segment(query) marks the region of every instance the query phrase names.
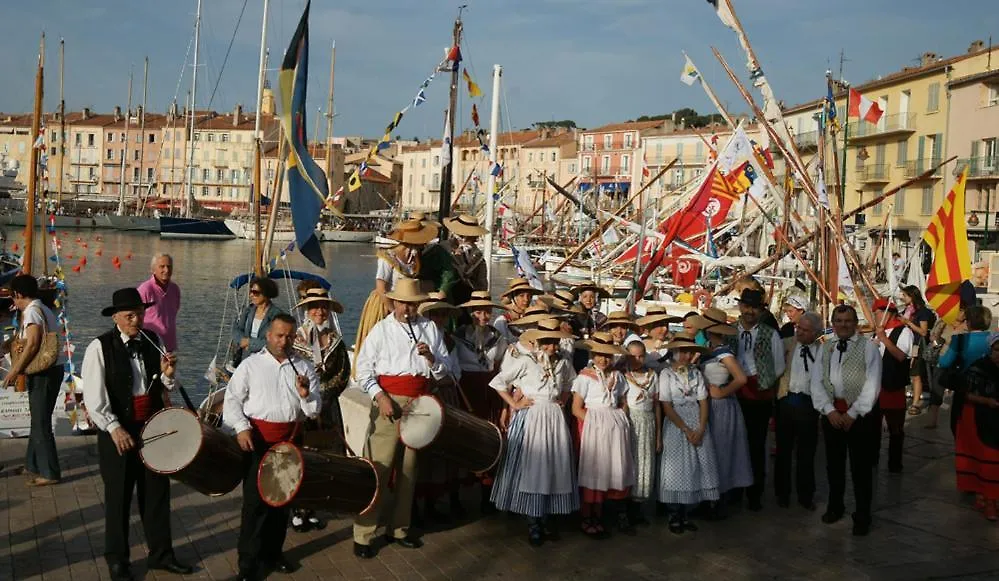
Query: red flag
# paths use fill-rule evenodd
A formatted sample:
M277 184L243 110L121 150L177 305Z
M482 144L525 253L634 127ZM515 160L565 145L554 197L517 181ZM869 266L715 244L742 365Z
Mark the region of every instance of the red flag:
M472 106L471 112L473 124L477 127L480 125L480 121L478 112L476 104L473 103Z
M852 87L849 92L849 101L848 116L851 117L861 118L873 124L877 124L883 114L879 104L866 98Z

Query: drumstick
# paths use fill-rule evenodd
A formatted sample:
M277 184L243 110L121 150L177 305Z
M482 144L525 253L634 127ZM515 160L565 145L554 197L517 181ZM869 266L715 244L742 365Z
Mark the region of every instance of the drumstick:
M173 430L171 431L162 433L151 436L142 440L142 445L145 445L149 443L163 438L174 434L178 433L178 430Z

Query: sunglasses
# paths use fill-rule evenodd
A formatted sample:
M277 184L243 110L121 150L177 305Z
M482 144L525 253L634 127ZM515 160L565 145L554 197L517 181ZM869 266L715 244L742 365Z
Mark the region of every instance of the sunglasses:
M256 289L251 289L248 293L252 296L259 296L261 293L261 291Z

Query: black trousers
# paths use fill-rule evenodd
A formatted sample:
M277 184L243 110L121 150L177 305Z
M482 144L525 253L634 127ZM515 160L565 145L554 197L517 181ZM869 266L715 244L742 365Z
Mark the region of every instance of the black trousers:
M237 549L239 570L243 573L254 573L261 562L273 562L281 557L287 531L287 525L291 510L289 507L275 508L263 502L258 492L257 475L261 459L270 446L261 439L254 438L255 450L251 453L244 453L245 472L243 482L243 499L240 531Z
M755 400L739 398L740 406L742 410L746 426L754 484L746 489L746 494L749 501L757 503L761 501L765 486L767 454L766 446L770 420L772 416L774 404L773 400Z
M813 501L816 485L814 463L818 440L818 423L819 415L812 405L811 397L805 395L791 394L778 401L776 409L776 437L777 453L775 461L775 493L780 498L789 498L792 490L792 457L795 470L795 485L799 502L807 504Z
M873 490L873 470L874 452L872 431L878 429L876 413L872 413L857 419L848 431L833 428L827 418L823 417L822 422L827 461L827 475L829 483L829 492L828 509L837 512L845 512L844 500L847 456L849 461L856 505L856 515L863 519L870 519Z
M888 467L890 471L902 471L902 457L904 441L904 424L907 411L903 409L882 409L876 406L870 415L875 416L875 428L872 435L874 439L874 465L879 464L880 456L882 429L882 422L887 424L889 435L889 446Z
M129 520L133 489L137 491L139 511L149 551L147 562L152 565L163 563L173 557L170 517L170 501L169 480L167 476L154 473L145 468L136 449L120 456L113 441L108 433L100 431L98 435L99 470L104 484L105 500L105 559L109 565L130 563L129 554ZM138 443L141 426L126 427L134 440Z

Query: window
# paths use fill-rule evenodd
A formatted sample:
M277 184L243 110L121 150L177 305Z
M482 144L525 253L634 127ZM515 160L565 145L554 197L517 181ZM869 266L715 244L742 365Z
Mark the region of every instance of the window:
M140 151L138 150L134 150L133 153L133 161L139 161L140 159Z
M426 158L422 158L424 159L421 159L421 168L426 168L426 164L427 162Z
M176 148L173 150L174 154L173 153L174 158L180 159L181 157L181 150L178 148Z
M628 155L622 155L621 158L620 171L623 173L629 171L629 164L630 160Z
M50 149L50 156L56 156L57 154L57 148L53 147L51 148Z
M414 177L411 173L408 177L408 187L411 188L413 187L414 181Z
M24 154L26 149L26 146L24 142L20 142L19 144L18 142L18 151L20 154Z
M610 134L605 134L603 137L603 145L604 149L610 149L612 146L612 135Z
M604 155L601 160L601 173L607 174L610 170L610 156Z
M200 133L196 133L195 132L193 141L198 142L196 141L200 141L201 134Z
M551 151L550 161L552 162L556 162L557 158L557 154L554 150L552 153Z
M432 177L431 186L438 185L439 185L440 181L440 176L438 173L434 173Z
M88 137L88 147L93 147L95 144L95 134L89 132Z
M872 209L872 211L873 215L878 216L884 215L883 214L883 203L879 201L879 202L874 205Z
M627 132L624 136L624 147L627 148L632 148L633 144L633 134Z
M568 164L568 171L571 175L576 173L576 165L575 163L572 163Z
M229 137L230 137L228 133L222 133L220 136L220 141L223 142L229 142Z
M684 173L683 169L674 169L673 172L673 186L677 188L681 187L684 182Z
M678 159L682 162L683 161L684 147L684 143L681 142L677 144L677 148L676 149L677 153L676 155Z
M120 133L120 141L121 143L125 143L126 139L126 137L125 133Z
M420 183L421 186L425 186L426 184L426 174L421 174L421 178ZM422 198L422 193L421 196Z
M588 156L584 156L583 159L582 167L584 172L589 173L591 170L591 160L592 158Z
M216 197L221 197L222 195L222 189L221 187L217 187L216 190Z
M927 112L934 112L939 111L940 101L940 82L929 84L928 90L927 107Z
M154 168L150 167L151 168L147 168L146 177L147 181L152 181L154 178Z
M533 153L529 152L528 155L528 162L533 162Z
M137 133L135 136L135 143L140 144L142 143L142 135Z
M907 139L901 139L897 144L897 152L896 167L904 167L907 162Z
M704 156L704 143L701 141L697 141L695 149L695 157L699 162Z
M50 142L56 142L58 139L58 132L54 130L50 132Z
M201 193L202 197L207 197L208 195L209 189L207 186L203 186L202 189Z
M148 133L148 143L152 144L156 142L155 135L154 133L150 133L149 135Z
M655 159L657 163L663 161L663 145L660 141L655 144Z
M203 169L202 172L202 181L206 181L205 182L209 181L210 177L210 170L208 169Z
M82 145L82 134L78 133L76 134L75 135L75 145L80 146Z
M999 85L994 85L987 87L987 96L986 105L987 107L996 106L999 102Z
M224 181L224 169L217 169L216 172L216 180L220 182Z
M107 136L107 140L109 143L113 143L114 141L114 134L112 133L108 133Z
M894 197L894 208L893 212L895 216L900 216L904 215L905 202L905 198L906 190L903 189L897 193Z
M89 168L88 176L90 180L92 180L96 179L96 168L92 167Z
M932 215L934 210L934 195L932 186L924 186L922 192L921 215L926 216Z
M136 167L134 168L133 169L133 181L135 181L139 180L140 172L140 168Z
M586 135L583 139L583 149L586 151L593 151L593 135Z
M420 205L423 206L425 202L425 192L421 192L420 195Z
M439 167L440 165L440 156L438 155L434 155L432 161L432 166L435 167Z
M113 160L114 158L114 153L113 149L107 149L106 152L106 159L109 160Z
M213 133L207 133L207 135L206 137L208 142L213 142L215 137Z

